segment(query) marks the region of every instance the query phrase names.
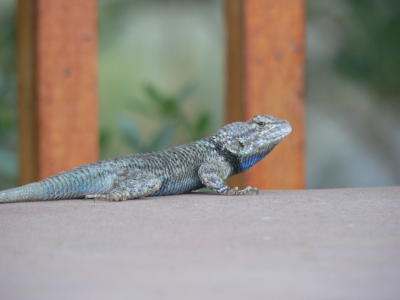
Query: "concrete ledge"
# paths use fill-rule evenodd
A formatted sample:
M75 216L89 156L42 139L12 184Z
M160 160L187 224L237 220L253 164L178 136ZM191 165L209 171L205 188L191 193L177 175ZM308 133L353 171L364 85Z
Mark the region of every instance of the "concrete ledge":
M191 194L115 203L86 200L0 204L0 299L231 299L400 299L400 187L383 188L293 191L266 191L257 196L227 197L202 194Z

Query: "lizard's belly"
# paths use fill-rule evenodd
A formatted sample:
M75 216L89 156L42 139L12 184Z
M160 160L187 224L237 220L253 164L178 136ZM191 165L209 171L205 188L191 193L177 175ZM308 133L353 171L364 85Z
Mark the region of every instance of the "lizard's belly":
M193 177L188 176L186 177L169 180L165 180L162 185L160 189L160 190L153 194L155 196L170 195L186 193L200 188L204 186L203 185L199 179L197 176L197 178L193 178Z

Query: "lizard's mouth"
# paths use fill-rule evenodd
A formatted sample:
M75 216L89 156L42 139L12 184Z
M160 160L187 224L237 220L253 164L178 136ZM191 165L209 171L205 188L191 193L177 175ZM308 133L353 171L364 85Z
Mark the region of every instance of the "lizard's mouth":
M274 143L283 139L287 136L292 132L292 128L289 122L285 120L280 120L282 121L274 122L274 124L272 126L271 130L268 131L268 136Z

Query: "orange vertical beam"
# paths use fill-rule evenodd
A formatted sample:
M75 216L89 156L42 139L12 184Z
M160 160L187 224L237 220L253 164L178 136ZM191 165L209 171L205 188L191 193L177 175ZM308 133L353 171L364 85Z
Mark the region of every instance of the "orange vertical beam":
M97 0L18 0L18 52L20 135L20 171L22 184L28 182L49 176L64 170L97 160L98 156L98 114L97 91Z
M243 60L244 54L243 25L243 9L242 0L225 0L225 17L226 39L226 84L225 88L226 118L228 123L246 119L245 118L243 98L244 88L244 67ZM245 182L244 174L239 174L229 179L228 182L231 186L244 186Z
M270 114L280 118L289 120L293 127L293 133L284 141L269 156L246 173L244 179L246 185L252 185L265 189L291 189L304 188L305 184L304 125L304 35L305 27L304 0L226 0L226 9L228 38L227 77L227 108L229 121L241 117L237 110L242 111L244 119L248 119L257 114ZM231 12L233 5L239 6L240 12L235 15ZM242 49L239 54L232 55L231 47ZM235 91L235 95L231 95L231 90ZM232 80L235 76L241 79ZM238 72L233 75L228 72Z
M34 1L24 0L19 0L17 8L17 58L18 90L19 148L19 169L21 183L27 183L38 179L38 144L36 92L36 65L35 36L36 30L35 21L35 5Z

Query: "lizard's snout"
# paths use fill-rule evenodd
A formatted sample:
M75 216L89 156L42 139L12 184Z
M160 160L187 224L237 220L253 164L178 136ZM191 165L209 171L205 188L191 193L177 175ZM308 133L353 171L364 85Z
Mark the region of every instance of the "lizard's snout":
M284 120L278 120L273 123L273 126L270 132L269 133L271 138L277 138L281 139L285 137L291 133L292 131L292 127L288 121Z
M292 127L290 123L286 120L283 120L279 123L281 123L281 127L282 131L288 134L290 134L292 131Z

